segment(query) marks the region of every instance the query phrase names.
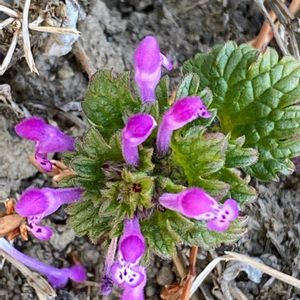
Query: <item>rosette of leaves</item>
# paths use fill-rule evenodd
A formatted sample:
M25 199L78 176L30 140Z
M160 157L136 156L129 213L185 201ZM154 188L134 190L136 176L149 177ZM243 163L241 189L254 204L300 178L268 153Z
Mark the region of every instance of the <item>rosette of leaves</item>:
M157 88L157 102L151 107L142 107L139 97L135 95L128 73L114 74L109 71L99 71L92 79L82 106L90 125L88 132L77 143L76 152L66 155L65 161L77 174L68 178L62 184L68 186L80 185L86 189L83 201L69 206L70 223L79 235L87 234L94 241L102 237L110 238L121 234L124 218L135 215L139 217L143 234L147 242L149 250L163 257L169 257L173 255L178 244L195 245L208 249L214 248L223 243L231 244L242 236L246 229L246 217L241 217L234 221L226 232L222 233L207 230L205 223L188 219L175 212L164 209L158 203L159 196L164 192L174 193L182 191L186 187L196 186L203 189L220 201L230 198L237 200L240 205L256 197L255 189L249 184L251 175L264 179L274 179L279 172L284 172L292 166L289 159L298 154L297 134L298 110L294 104L296 100L295 91L284 87L283 82L295 88L300 75L299 66L292 58L284 58L279 62L274 50L269 50L263 55L258 55L256 50L246 45L237 46L233 43L229 43L222 47L218 47L209 53L199 55L184 64L184 70L186 74L176 90L176 97L170 98L171 94L167 77L163 78ZM139 112L151 113L158 123L164 112L176 99L189 95L199 95L213 114L209 120L197 119L174 133L171 145L171 154L162 159L155 154L155 131L140 150L140 165L136 168L127 166L122 157L120 142L120 133L129 115ZM247 103L249 115L243 110ZM266 125L263 132L259 131L262 124ZM269 129L272 122L274 130ZM287 76L293 83L286 81ZM250 94L249 85L253 88Z

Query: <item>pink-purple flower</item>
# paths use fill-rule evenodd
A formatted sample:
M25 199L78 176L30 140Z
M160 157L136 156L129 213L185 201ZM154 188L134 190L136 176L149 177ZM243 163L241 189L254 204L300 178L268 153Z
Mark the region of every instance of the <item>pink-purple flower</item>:
M47 277L52 286L56 288L59 287L64 287L67 283L69 279L70 279L76 282L83 282L86 278L86 272L82 265L76 264L69 268L64 268L60 269L50 266L24 254L16 249L4 238L0 238L0 248L11 256L15 259L28 267L33 270L43 274Z
M157 124L155 120L151 115L147 114L137 114L130 117L127 122L122 132L122 151L124 159L126 163L133 166L137 166L139 162L139 157L138 146L144 142L150 135Z
M119 241L118 250L118 261L113 264L110 269L110 274L112 281L124 289L122 300L140 300L144 299L143 290L146 280L146 273L143 267L138 265L146 250L146 245L145 240L140 230L138 218L134 217L133 219L126 219L124 223L124 231Z
M239 214L239 209L236 201L232 199L229 199L224 202L223 206L216 211L216 215L214 219L213 219L209 221L208 220L207 227L209 230L218 231L222 232L227 230L230 224L230 222L234 221L238 216Z
M162 64L168 71L172 70L173 66L171 62L161 53L158 42L156 38L152 36L146 36L139 44L136 49L134 53L135 80L139 88L141 97L144 103L150 103L156 100L155 89L161 77L161 68Z
M159 199L160 204L166 208L176 211L187 217L192 218L198 220L203 220L208 222L207 225L208 229L210 230L222 232L228 229L229 225L233 221L237 218L239 214L239 210L237 202L232 199L227 199L223 205L220 204L203 190L199 188L189 188L177 194L166 193L162 195Z
M18 201L15 208L17 213L22 216L27 218L28 226L30 231L33 235L39 239L44 240L48 240L52 237L53 232L51 228L47 226L43 226L39 225L40 221L45 217L51 214L60 208L63 204L67 204L75 202L80 200L82 195L84 191L82 188L40 188L42 189L34 188L29 188L23 192Z
M158 130L157 141L157 150L159 154L164 155L168 152L172 136L173 131L183 127L190 122L200 117L203 118L210 118L211 114L198 96L192 96L183 98L177 100L168 111L164 114L160 125Z
M15 130L18 135L26 139L30 140L35 141L35 158L36 160L45 172L52 172L52 165L48 158L48 153L62 152L71 151L75 151L74 139L72 137L65 134L58 128L54 126L47 124L43 119L36 117L31 117L23 120L15 126Z

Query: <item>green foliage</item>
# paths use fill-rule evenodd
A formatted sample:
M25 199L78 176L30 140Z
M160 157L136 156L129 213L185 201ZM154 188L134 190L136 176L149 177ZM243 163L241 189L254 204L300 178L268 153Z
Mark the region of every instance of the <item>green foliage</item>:
M94 124L102 135L108 140L118 129L124 128L123 118L132 113L140 111L141 106L141 102L134 99L131 93L129 83L129 72L114 76L111 71L100 71L94 75L90 83L82 106L86 116L92 124Z
M128 73L113 75L108 71L98 72L91 81L83 105L84 112L92 125L83 139L77 142L76 153L65 154L65 162L73 168L77 175L64 179L63 186L79 185L86 189L83 201L70 206L70 223L80 235L87 234L94 240L105 234L110 237L121 235L124 218L136 215L140 217L142 230L148 245L148 249L162 257L172 257L178 244L197 245L205 249L211 249L220 245L233 243L244 234L246 225L245 218L236 219L225 233L208 231L205 223L189 219L176 212L162 208L157 201L162 193L178 193L187 187L198 186L219 200L234 198L241 204L256 197L255 189L249 185L251 174L263 180L276 179L279 173L289 174L294 166L289 159L300 154L300 108L296 105L300 91L300 64L292 58L286 57L279 60L275 50L269 49L262 56L249 45L238 46L231 42L223 46L217 47L208 53L198 55L184 64L185 75L174 94L170 93L168 76L162 79L156 89L157 102L151 106L142 106L140 101L135 100L131 92ZM140 162L138 167L127 167L122 157L120 141L120 132L130 114L141 112L149 113L159 122L173 100L192 95L199 95L213 116L208 119L199 118L174 132L171 145L171 156L162 158L155 153L155 131L139 149Z
M154 184L153 179L144 173L132 173L124 169L122 173L121 180L114 182L109 182L106 184L106 188L101 191L102 204L100 209L101 213L99 214L104 215L111 216L111 218L116 218L117 222L121 221L125 218L121 219L116 215L133 217L135 212L139 210L141 211L144 209L150 208L154 205L152 203L152 199Z
M104 234L111 230L110 217L99 216L99 205L95 205L95 201L87 196L85 196L83 200L77 203L73 204L68 207L68 212L70 216L68 220L70 225L71 225L78 235L82 236L87 234L91 240L95 242L100 237Z
M246 232L246 219L241 219L237 220L231 224L229 229L224 233L208 231L204 223L190 220L173 211L167 210L163 212L158 211L151 216L151 218L144 220L141 225L142 227L142 231L146 239L149 248L156 254L163 258L171 258L175 253L177 244L183 243L187 245L200 246L205 249L209 250L217 247L224 243L225 244L233 243L241 237Z
M168 76L164 76L160 81L156 88L156 95L157 101L159 105L159 109L161 113L165 111L166 111L169 106L168 99L169 101L169 78Z
M229 136L225 136L221 133L208 133L205 128L199 126L195 126L190 128L186 128L177 131L174 135L171 146L172 150L172 158L176 164L182 168L187 180L189 186L197 186L202 188L215 197L221 199L225 197L231 197L241 203L255 198L256 194L254 189L248 185L249 179L243 179L232 167L239 167L248 166L256 162L258 154L256 150L242 147L243 144L241 140L235 141L235 143L229 144Z
M245 136L245 146L258 149L259 153L259 159L254 165L244 168L248 173L262 180L276 180L279 173L290 174L294 167L289 159L300 155L300 141L299 137L300 129L300 108L297 104L300 91L300 63L292 57L283 57L280 61L275 50L269 49L263 54L259 55L257 50L246 44L238 46L232 41L222 46L217 47L208 53L198 55L184 63L184 72L188 74L192 72L197 74L201 80L199 90L209 86L213 94L213 101L210 106L218 111L217 115L219 119L222 131L226 134L230 133L233 139Z

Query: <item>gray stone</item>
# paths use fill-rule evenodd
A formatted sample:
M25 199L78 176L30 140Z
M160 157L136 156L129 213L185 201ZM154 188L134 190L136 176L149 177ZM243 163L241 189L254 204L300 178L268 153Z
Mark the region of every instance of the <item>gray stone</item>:
M64 249L73 241L75 237L75 233L73 229L69 228L65 228L63 232L60 235L56 230L54 233L50 241L51 244L55 249L60 251Z
M164 286L173 283L174 277L174 276L169 266L163 266L160 270L157 276L156 280L159 285Z

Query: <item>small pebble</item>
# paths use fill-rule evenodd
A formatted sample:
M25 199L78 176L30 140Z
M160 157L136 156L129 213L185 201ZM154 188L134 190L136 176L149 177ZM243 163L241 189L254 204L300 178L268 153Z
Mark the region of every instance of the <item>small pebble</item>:
M170 268L170 267L163 266L160 270L157 276L156 280L159 285L164 286L173 283L174 277L174 276Z

